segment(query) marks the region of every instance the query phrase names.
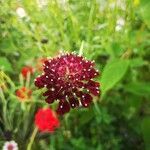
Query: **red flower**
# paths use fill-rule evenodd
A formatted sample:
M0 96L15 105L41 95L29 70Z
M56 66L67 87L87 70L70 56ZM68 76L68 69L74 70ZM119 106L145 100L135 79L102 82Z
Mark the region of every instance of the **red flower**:
M27 87L23 87L19 89L16 91L16 94L19 99L20 101L21 99L21 101L25 99L29 99L31 97L32 91L31 90L26 88Z
M34 69L30 66L26 66L22 68L21 72L24 78L26 78L28 73L33 74Z
M58 128L60 124L58 119L54 112L49 108L44 109L42 108L38 110L35 116L35 123L38 128L41 132L52 132L56 129L54 128Z
M74 54L66 54L59 57L52 59L50 59L44 62L44 73L40 76L38 76L35 80L35 85L39 88L47 87L47 91L42 95L47 96L46 101L48 103L53 103L55 99L56 100L59 100L59 104L57 109L57 113L62 114L69 112L70 108L70 107L74 108L79 106L81 103L83 107L87 107L91 104L92 100L92 95L97 96L98 96L100 92L99 89L99 83L92 80L94 78L99 74L97 70L94 69L94 62L89 61L85 59L81 56L78 56Z

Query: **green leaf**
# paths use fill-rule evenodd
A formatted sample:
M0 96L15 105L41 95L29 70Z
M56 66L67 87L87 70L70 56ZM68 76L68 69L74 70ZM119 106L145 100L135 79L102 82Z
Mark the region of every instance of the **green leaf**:
M150 9L149 11L150 5L150 1L148 0L144 0L142 3L140 11L140 13L144 21L148 26L149 28L150 26Z
M142 132L145 145L146 149L147 150L149 150L150 146L150 117L146 117L142 120L141 124L141 128Z
M12 71L12 67L9 61L4 57L0 57L0 70L7 71Z
M129 60L117 59L115 59L113 60L107 64L106 65L103 72L102 73L101 83L102 95L103 95L109 90L114 87L117 82L121 80L122 76L123 77L127 70L129 65Z
M150 83L140 82L136 82L134 83L130 83L125 86L125 90L139 96L150 96Z

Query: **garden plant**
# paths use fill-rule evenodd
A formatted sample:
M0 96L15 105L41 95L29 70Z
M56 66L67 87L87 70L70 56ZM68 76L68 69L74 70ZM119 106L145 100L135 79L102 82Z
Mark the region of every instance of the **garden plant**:
M5 150L150 150L150 39L150 0L0 0L0 149Z

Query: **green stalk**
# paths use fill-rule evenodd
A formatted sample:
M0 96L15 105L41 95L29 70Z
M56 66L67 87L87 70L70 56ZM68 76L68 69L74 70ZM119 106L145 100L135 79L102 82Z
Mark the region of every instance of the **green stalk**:
M31 149L35 138L38 131L38 130L37 126L33 131L32 135L31 135L29 143L27 147L27 150L33 150Z

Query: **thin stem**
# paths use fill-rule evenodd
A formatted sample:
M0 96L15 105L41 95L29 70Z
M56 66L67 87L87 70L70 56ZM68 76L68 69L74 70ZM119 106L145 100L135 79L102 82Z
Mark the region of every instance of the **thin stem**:
M26 84L24 85L28 88L29 87L31 75L29 71L27 74Z
M33 131L33 132L30 139L28 146L27 145L27 150L31 150L34 140L38 131L38 130L37 126Z
M84 54L83 53L84 42L83 40L80 47L79 54L80 56Z

